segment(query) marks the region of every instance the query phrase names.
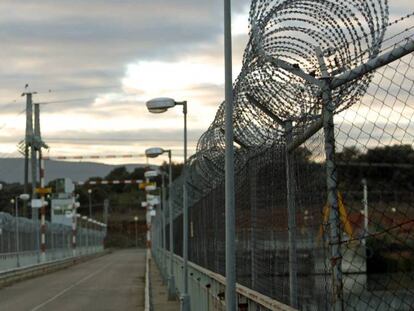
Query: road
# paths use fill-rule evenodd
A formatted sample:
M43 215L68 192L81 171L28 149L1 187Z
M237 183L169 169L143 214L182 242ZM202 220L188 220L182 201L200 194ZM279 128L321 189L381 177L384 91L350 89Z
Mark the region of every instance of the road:
M0 290L0 311L11 311L58 311L80 311L84 310L91 311L117 310L115 311L144 310L145 264L145 250L123 250L82 263L57 272L21 282Z

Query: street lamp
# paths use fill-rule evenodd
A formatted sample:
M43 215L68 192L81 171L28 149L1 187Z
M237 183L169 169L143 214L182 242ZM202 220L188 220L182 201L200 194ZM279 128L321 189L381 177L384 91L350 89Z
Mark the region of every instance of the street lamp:
M92 218L92 201L91 199L92 189L88 189L87 193L88 191L89 203L89 217Z
M172 194L172 150L165 150L159 147L154 147L145 150L146 156L150 158L155 158L165 153L168 153L169 163L169 183L168 187L169 191L169 197L168 201L169 211L169 242L170 250L169 248L170 256L170 275L168 281L168 296L169 300L174 300L176 296L175 287L175 281L173 267L173 262L174 248L173 241L174 241L173 237L174 233L173 228L173 219Z
M166 111L169 109L178 105L183 105L184 127L184 160L183 175L184 179L183 184L183 261L184 285L183 292L181 296L181 310L186 311L190 310L190 305L188 291L188 226L187 185L187 175L186 171L187 161L187 101L178 102L171 98L156 98L147 102L146 105L148 109L151 113L161 113Z
M137 223L139 219L138 216L134 216L135 226L135 244L137 248L138 246L138 236Z
M19 242L20 244L19 237L19 222L18 203L19 199L23 201L23 202L27 202L30 198L30 195L28 194L19 194L21 195L17 196L13 199L11 199L11 203L13 204L14 202L15 206L15 215L16 219L15 223L16 229L16 253L17 267L20 267L20 260L19 256L20 248Z

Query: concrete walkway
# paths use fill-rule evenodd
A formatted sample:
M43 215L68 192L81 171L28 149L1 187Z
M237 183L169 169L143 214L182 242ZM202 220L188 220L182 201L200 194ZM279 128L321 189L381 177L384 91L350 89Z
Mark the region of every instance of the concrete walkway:
M166 284L164 284L159 270L154 260L151 260L150 267L151 292L153 311L180 311L180 306L179 301L168 301L168 292Z
M120 251L79 264L60 271L17 283L0 290L0 310L21 311L96 311L131 311L144 310L145 262L145 250L140 249L129 249Z

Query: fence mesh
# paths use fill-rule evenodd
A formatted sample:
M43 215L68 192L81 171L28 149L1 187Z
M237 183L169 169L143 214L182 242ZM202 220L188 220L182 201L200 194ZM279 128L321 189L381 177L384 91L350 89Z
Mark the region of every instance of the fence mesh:
M41 259L40 255L41 251L38 243L41 239L39 222L22 217L15 217L7 213L0 212L0 272L10 269L39 263ZM85 221L79 220L76 232L76 245L73 244L73 234L72 226L54 223L46 222L45 247L46 260L48 261L61 259L73 256L76 249L76 255L82 255L96 252L102 250L105 236L105 230L93 228L93 224L87 225Z
M412 310L414 306L414 200L414 108L413 13L389 23L387 1L259 1L252 1L250 16L250 37L244 58L242 71L234 85L234 112L236 187L236 238L237 282L256 291L302 310ZM224 131L224 102L219 108L215 120L199 141L197 152L189 161L186 180L189 189L190 225L189 260L225 276ZM182 186L185 179L182 175L171 188L170 202L174 210L174 252L182 255Z

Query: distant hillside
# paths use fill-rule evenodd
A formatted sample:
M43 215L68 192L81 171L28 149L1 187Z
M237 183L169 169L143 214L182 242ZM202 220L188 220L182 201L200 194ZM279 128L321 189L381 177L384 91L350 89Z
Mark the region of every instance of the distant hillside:
M116 167L125 166L129 172L138 167L142 167L146 164L136 164L114 165L104 164L92 162L78 162L56 161L45 161L46 182L63 177L68 177L75 181L84 181L91 177L103 177L105 176ZM1 159L0 157L0 180L8 183L17 182L22 183L24 178L24 160L20 158L11 158Z

